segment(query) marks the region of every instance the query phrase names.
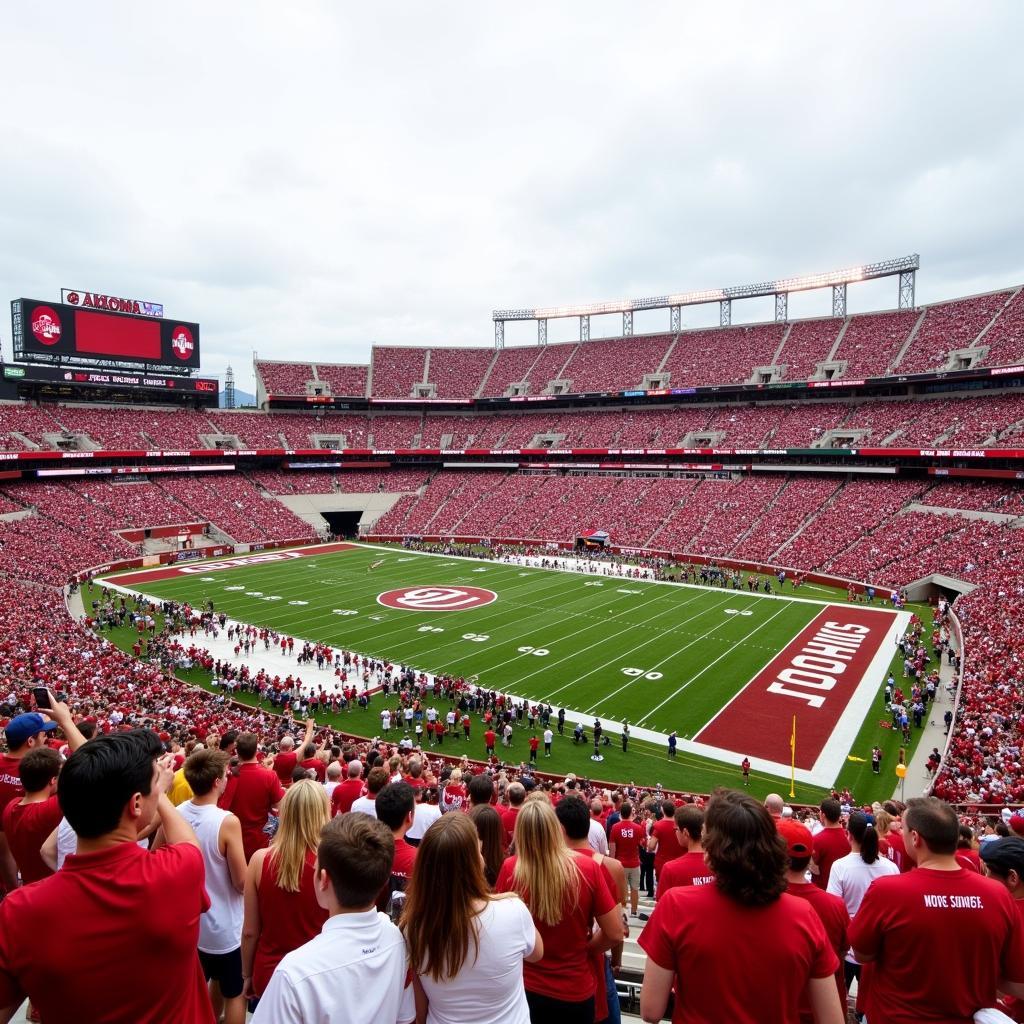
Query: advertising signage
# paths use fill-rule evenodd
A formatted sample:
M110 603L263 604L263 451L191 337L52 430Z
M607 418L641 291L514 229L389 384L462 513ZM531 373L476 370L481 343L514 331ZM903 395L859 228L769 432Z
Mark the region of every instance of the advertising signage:
M200 366L200 329L197 323L23 298L12 301L12 332L15 360L23 362L109 364L155 365L192 370Z

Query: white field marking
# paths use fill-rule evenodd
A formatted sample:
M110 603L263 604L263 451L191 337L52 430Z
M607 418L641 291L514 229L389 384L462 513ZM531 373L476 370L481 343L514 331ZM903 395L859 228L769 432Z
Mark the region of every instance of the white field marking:
M550 605L534 603L534 599L541 601L559 593L560 581L549 582L533 579L528 582L512 583L499 590L499 598L505 598L484 607L490 611L481 610L474 621L480 626L492 619L497 620L507 619L507 611L528 608L537 608L537 613L519 618L520 623L542 615L550 615L552 611ZM529 596L531 601L517 601L508 599L507 594L529 587L537 587ZM587 599L587 595L582 594L562 606L562 610L576 603ZM373 638L375 642L392 634L376 633ZM413 641L400 639L396 642L398 647ZM572 615L583 615L588 613L580 611L568 613ZM403 633L403 629L395 629L393 633ZM435 652L442 648L434 648Z
M722 593L727 592L761 600L782 600L822 606L839 603L834 599L826 600L803 598L790 594L775 594L751 593L747 591L735 591L728 588L666 580L646 579L632 582L640 582L648 585L681 588ZM432 558L456 558L466 561L483 561L489 564L496 564L514 567L514 563L501 563L491 559L480 559L473 556L459 556L428 552L417 552L418 556ZM546 572L557 572L575 575L587 575L572 569L534 567L532 571L541 573ZM350 542L356 547L389 552L395 549L387 546L360 542ZM626 577L610 577L608 579L625 581ZM811 585L803 584L800 589L809 588Z
M650 719L659 710L674 699L699 678L732 652L728 650L712 661L683 684L670 696L643 715L644 719ZM756 627L739 643L743 643L785 611L784 606ZM807 627L801 625L801 630Z
M582 652L607 641L607 640L636 628L635 623L611 634L606 634L599 642L577 650L555 661L552 665L556 665L572 659ZM602 621L593 622L564 636L557 637L549 643L561 643L583 632L605 626L606 622ZM663 612L657 614L646 620L647 625L663 615L675 611L697 599L695 596L679 605L672 605ZM512 658L494 665L489 666L481 670L481 674L487 672L492 672L496 669L500 669L513 662L521 659L525 655L517 655ZM502 643L511 643L529 636L538 630L533 628L510 638L503 638ZM659 600L663 595L655 595L651 599L636 606L635 610L639 611ZM621 599L612 597L605 604L611 605ZM519 678L525 679L537 674L541 669ZM441 664L441 670L453 662ZM685 623L691 620L689 618L681 621ZM690 618L699 617L700 611L697 615ZM587 614L588 618L594 617ZM550 609L545 610L550 613ZM537 616L529 616L532 618Z
M278 617L273 628L279 631L286 631L293 625L303 625L308 623L311 618L327 620L326 605L319 605L311 612L304 612L294 615L286 615ZM352 587L347 592L349 597L369 601L375 596L379 589L379 584L375 584L371 587ZM279 588L286 597L291 594L300 595L307 593L309 589L309 580L297 579L291 587ZM374 629L365 622L346 632L346 640L363 629ZM431 563L423 570L423 579L428 580L435 575L435 564ZM531 585L529 583L512 584L505 588L506 592ZM385 634L377 633L374 639L382 638L395 633L403 633L404 629L400 628ZM335 646L346 646L338 642ZM420 582L414 578L411 583ZM411 570L414 575L420 575Z
M502 604L500 600L502 596L520 588L530 586L528 583L512 584L499 592L499 600L483 607L494 610L478 615L475 621L477 625L482 625L492 618L498 619L507 618L508 609L538 607L536 614L523 617L518 621L523 622L543 614L550 614L552 609L550 607L505 600ZM393 635L401 635L407 638L397 640L391 649L399 649L405 645L415 642L415 639L409 639L403 625L386 632L375 632L372 638L374 643ZM545 586L537 590L535 597L542 598L549 588ZM433 653L450 645L442 645L433 649ZM553 594L557 592L558 586L549 587ZM352 631L346 634L347 639L352 638ZM569 603L573 603L581 597Z
M725 626L731 624L731 620L726 619L710 629L703 634L695 638L683 646L675 650L669 655L650 667L644 671L652 671L658 669L691 647L705 640L714 633ZM616 696L620 693L629 688L640 679L644 679L643 675L638 677L629 679L628 681L609 694L604 695L601 700L586 710L590 711ZM736 645L734 645L729 648L711 664L716 663L733 651ZM643 716L645 719L652 717L653 712L650 712ZM774 614L779 614L787 609L784 607ZM655 637L646 643L651 643L660 637ZM589 675L595 671L599 671L600 668L586 674ZM737 644L743 642L738 640Z
M796 780L823 787L831 786L845 763L846 757L876 697L878 689L892 659L896 637L902 635L910 621L911 612L893 612L894 621L836 725L812 769L796 769ZM738 753L702 743L692 741L687 748L700 755L722 760L735 759ZM751 764L770 774L789 774L790 765L751 756ZM702 726L695 731L696 736L715 721L754 681L763 670L762 665L741 689ZM833 605L837 616L841 615L846 605Z
M623 629L607 634L593 644L575 650L570 654L552 663L552 667L563 662L572 660L589 650L602 645L613 638L634 630L636 625L631 624ZM605 671L607 666L601 665L596 668L566 683L543 698L546 701L572 686L580 680L600 671ZM663 638L664 632L658 632L655 636L617 655L624 659L651 643ZM685 619L679 624L685 624L715 609L715 604L708 608L704 608ZM671 607L664 612L654 615L646 621L648 625L662 616L678 609ZM520 677L520 682L546 670L544 668ZM651 603L645 601L637 610ZM724 624L720 623L716 629Z

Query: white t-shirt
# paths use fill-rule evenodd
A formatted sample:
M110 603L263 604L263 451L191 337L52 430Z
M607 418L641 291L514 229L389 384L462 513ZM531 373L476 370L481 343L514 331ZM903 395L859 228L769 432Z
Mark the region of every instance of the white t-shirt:
M351 808L351 812L360 812L376 818L375 797L365 796L361 796L353 801Z
M597 852L605 856L609 856L609 847L606 833L604 828L599 820L591 818L589 828L588 845Z
M253 1017L253 1024L319 1024L326 1021L344 1021L348 1024L407 1024L416 1018L412 984L406 985L407 968L405 944L399 929L383 914L371 910L359 913L339 914L328 919L319 935L284 957L275 970Z
M417 803L415 807L413 824L406 833L406 838L415 839L422 839L427 830L442 814L440 808L435 804Z
M842 898L852 919L856 914L870 885L876 878L900 873L899 867L886 857L881 855L871 864L865 863L859 852L853 852L833 862L826 891ZM850 951L845 958L853 963L857 962Z
M523 957L533 952L536 939L536 930L528 909L518 897L491 899L476 920L480 947L474 960L474 948L471 942L466 962L454 979L439 983L432 980L429 975L421 975L420 980L429 1001L427 1024L529 1024L530 1019L523 981Z

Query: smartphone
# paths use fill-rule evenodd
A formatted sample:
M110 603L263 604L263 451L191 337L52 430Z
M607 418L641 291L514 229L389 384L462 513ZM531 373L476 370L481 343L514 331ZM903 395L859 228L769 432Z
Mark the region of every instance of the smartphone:
M33 687L32 690L36 705L39 709L50 710L51 706L49 692L46 687Z

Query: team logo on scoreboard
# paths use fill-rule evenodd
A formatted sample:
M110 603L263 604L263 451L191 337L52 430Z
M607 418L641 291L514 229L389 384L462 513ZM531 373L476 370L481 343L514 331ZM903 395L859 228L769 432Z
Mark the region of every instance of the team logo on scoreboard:
M171 344L174 354L183 361L188 359L192 354L194 350L194 342L191 330L187 327L182 325L178 325L173 328L171 339Z
M474 587L451 587L438 586L434 587L401 588L378 594L377 602L387 607L404 610L421 611L454 611L467 610L487 605L497 600L497 594L491 590Z
M54 345L60 341L62 330L61 322L57 314L50 306L37 306L32 312L30 319L31 330L36 340L45 345Z

